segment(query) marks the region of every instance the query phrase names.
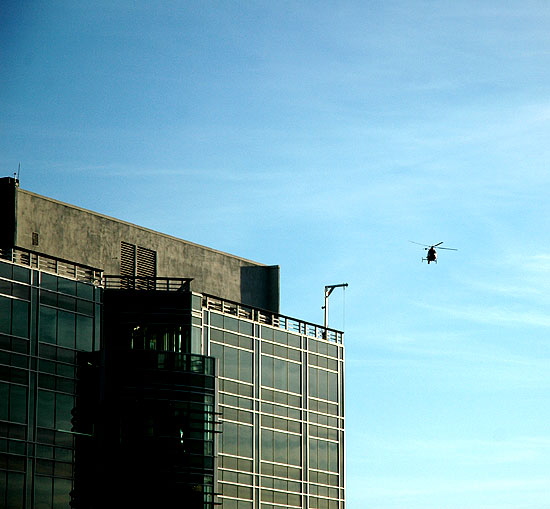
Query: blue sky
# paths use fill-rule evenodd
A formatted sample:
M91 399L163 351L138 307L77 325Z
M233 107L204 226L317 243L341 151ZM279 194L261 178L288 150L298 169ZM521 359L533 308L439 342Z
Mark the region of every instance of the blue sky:
M330 296L330 326L345 329L347 350L347 495L348 509L547 509L550 505L550 255L548 190L550 182L550 4L546 1L349 1L255 2L5 1L0 9L0 162L4 175L12 175L21 162L21 187L260 262L281 265L281 312L321 324L324 284L350 283ZM425 251L409 240L427 244L440 242L459 251L441 251L437 266L420 263Z

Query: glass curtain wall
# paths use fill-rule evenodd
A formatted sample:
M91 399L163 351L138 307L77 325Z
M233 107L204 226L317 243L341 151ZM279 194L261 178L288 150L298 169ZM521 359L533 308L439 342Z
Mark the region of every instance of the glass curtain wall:
M47 509L68 508L73 479L74 441L71 421L76 389L76 353L81 350L89 352L99 348L101 305L101 290L92 285L0 261L0 507L17 509L26 508Z
M218 447L218 487L224 509L277 509L284 507L319 509L344 509L344 402L343 379L344 356L343 345L320 338L287 331L280 328L210 310L204 310L204 329L210 353L219 363L219 398L222 426Z

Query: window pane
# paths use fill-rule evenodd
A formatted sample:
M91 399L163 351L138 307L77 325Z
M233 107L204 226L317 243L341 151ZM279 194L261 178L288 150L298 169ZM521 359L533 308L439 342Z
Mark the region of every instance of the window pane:
M41 286L44 288L51 289L49 290L57 291L57 277L46 273L41 273Z
M288 442L287 435L283 433L274 432L274 461L282 463L288 463Z
M38 409L37 422L38 426L53 428L54 426L54 393L46 391L38 391Z
M7 502L6 509L20 509L22 501L24 500L24 474L20 473L9 472L7 476L8 481L7 484Z
M253 455L253 428L248 426L238 426L238 452L239 456L252 457Z
M0 333L4 333L9 334L11 333L11 299L4 297L0 296Z
M228 347L224 347L223 370L224 376L235 379L238 379L238 352L236 349Z
M239 379L243 381L251 383L252 381L252 376L253 368L252 370L253 362L253 356L251 352L239 351Z
M274 460L273 453L273 435L274 431L263 429L261 431L261 446L262 448L261 457L263 460L272 461Z
M66 430L71 430L72 425L70 421L71 421L71 411L74 406L74 399L72 396L61 394L56 394L56 425L57 429Z
M52 509L65 509L69 506L70 498L71 485L71 481L67 479L63 479L55 478L54 483L53 504Z
M39 333L40 335L39 340L45 342L55 344L56 342L57 314L56 310L51 308L42 306L40 309L40 328Z
M313 368L309 367L309 395L315 397L316 397L318 392L317 375L317 370Z
M23 337L28 337L29 329L29 303L23 301L13 300L13 313L12 334Z
M221 435L222 443L221 452L229 454L237 455L237 424L227 422L223 422L223 429Z
M52 489L52 479L47 477L35 476L34 486L35 504L35 509L51 509Z
M75 314L63 311L58 311L58 345L70 348L75 348Z
M299 393L301 392L301 370L299 364L289 363L289 385L288 389L290 392Z
M81 316L77 316L76 327L76 348L79 350L92 351L93 329L93 319L88 317Z
M77 295L82 298L88 299L89 300L93 300L93 286L85 283L78 282L77 285Z
M337 402L338 400L338 375L335 373L328 373L328 399L331 401Z
M274 359L274 388L282 390L288 390L288 383L287 379L288 369L288 363L279 359Z
M262 370L262 385L269 387L273 387L274 374L273 367L273 357L262 356L261 362Z
M0 420L8 420L8 411L9 405L8 407L9 397L9 385L6 383L0 383Z
M21 423L25 423L27 419L27 388L15 385L11 385L10 390L10 420Z
M288 439L289 447L288 445L289 452L288 463L294 465L301 465L301 437L296 435L288 435Z

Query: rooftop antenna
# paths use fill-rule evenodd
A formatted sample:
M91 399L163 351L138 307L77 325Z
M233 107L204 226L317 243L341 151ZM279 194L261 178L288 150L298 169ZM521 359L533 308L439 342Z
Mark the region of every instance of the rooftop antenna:
M19 163L17 172L14 172L14 178L16 181L16 185L17 185L19 181L19 177L21 165L21 163Z
M336 288L342 287L344 288L348 286L348 283L342 283L344 284L330 285L325 286L324 295L324 305L322 309L324 309L324 324L325 330L328 326L328 316L329 302L328 298L334 290Z

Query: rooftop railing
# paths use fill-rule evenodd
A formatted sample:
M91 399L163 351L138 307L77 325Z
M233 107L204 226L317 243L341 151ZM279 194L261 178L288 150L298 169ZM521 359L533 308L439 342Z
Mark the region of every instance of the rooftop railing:
M304 335L320 339L339 344L343 344L343 332L318 325L301 320L244 305L217 297L205 294L203 297L203 307L211 310L220 312L234 316L238 318L250 320L258 323L272 326L292 333Z
M47 272L66 277L95 284L100 284L102 279L102 271L95 268L60 259L36 252L19 248L10 248L8 249L0 249L0 259L6 260L15 263Z
M186 292L190 291L190 284L193 278L172 278L152 277L132 276L110 275L105 275L103 279L105 289L128 290L167 291L175 291Z

